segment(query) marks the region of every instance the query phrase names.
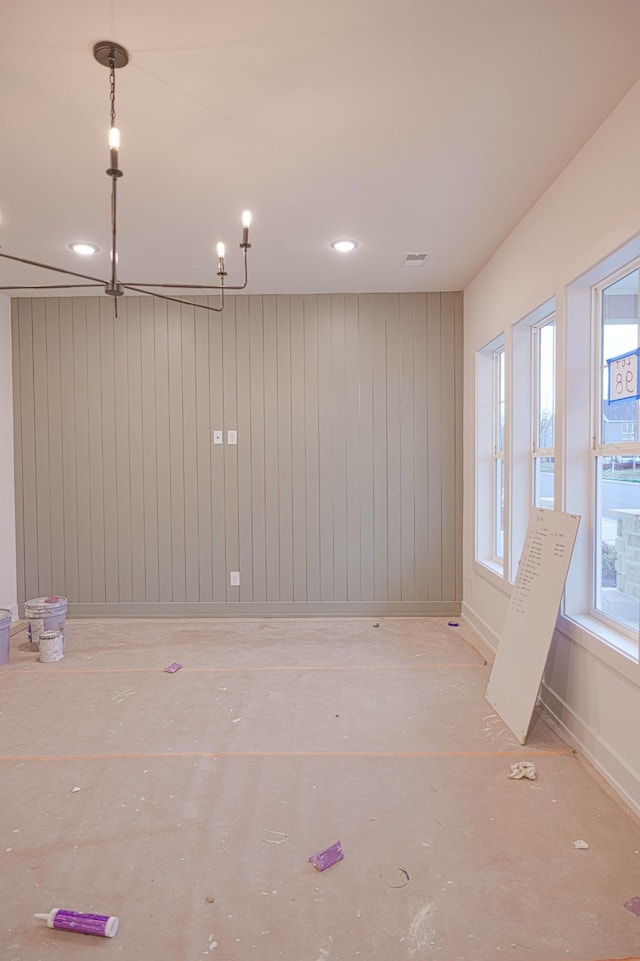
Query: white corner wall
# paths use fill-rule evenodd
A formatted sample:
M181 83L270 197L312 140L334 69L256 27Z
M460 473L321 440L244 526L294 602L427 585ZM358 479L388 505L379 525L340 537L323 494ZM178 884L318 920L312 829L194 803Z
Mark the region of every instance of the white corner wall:
M551 297L556 296L560 343L568 285L640 232L640 81L515 229L465 291L464 470L463 613L494 650L498 645L509 597L474 561L475 501L475 381L476 351ZM640 812L640 746L636 731L640 708L640 668L602 651L578 631L571 630L572 637L557 628L542 691L543 702L564 729L570 741L578 745L627 802Z
M0 509L0 608L10 608L15 619L18 615L17 598L14 466L12 374L11 324L11 303L9 298L0 295Z

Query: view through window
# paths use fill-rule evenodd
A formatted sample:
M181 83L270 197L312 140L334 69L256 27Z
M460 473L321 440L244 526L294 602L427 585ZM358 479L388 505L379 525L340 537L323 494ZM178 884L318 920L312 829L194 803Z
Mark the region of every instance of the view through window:
M640 270L636 269L596 290L597 322L600 353L597 420L598 426L594 455L595 497L595 530L598 536L594 552L594 606L596 612L637 636L640 610L640 448L638 426L639 402L634 397L609 403L609 360L639 347L638 299ZM626 367L614 368L613 376L625 376Z

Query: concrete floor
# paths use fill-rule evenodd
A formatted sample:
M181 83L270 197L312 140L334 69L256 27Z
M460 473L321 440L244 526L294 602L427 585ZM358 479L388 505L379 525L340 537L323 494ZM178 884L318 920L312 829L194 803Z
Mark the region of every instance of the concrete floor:
M640 921L623 904L640 893L640 823L539 716L527 744L522 748L483 698L491 667L471 629L431 618L359 619L300 620L68 621L65 660L43 665L25 647L26 634L13 635L10 663L0 668L0 961L73 961L89 957L127 961L252 961L370 961L486 961L497 958L518 961L589 961L640 956ZM31 915L54 907L120 916L120 929L113 940L51 930ZM307 859L340 839L345 860L319 873ZM533 759L539 776L534 782L507 778L512 762ZM174 675L163 672L173 660L185 665ZM589 842L589 850L574 849L577 838Z

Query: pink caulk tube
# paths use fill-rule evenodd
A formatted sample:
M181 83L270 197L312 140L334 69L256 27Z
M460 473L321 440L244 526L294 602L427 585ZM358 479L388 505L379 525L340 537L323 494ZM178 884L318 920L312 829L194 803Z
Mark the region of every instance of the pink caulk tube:
M48 928L52 928L105 937L113 937L117 932L119 921L118 917L75 912L63 909L55 908L46 914L42 913L34 914L35 918L46 920Z

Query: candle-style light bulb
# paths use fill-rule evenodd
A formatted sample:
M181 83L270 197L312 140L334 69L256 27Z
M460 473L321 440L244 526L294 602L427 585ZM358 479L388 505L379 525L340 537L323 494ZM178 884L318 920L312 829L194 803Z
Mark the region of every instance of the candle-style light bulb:
M218 242L217 246L218 266L218 276L224 276L226 272L225 271L224 257L225 255L225 244L222 242Z
M248 233L252 218L251 211L245 210L242 215L242 225L243 227L242 242L240 246L246 250L250 246L248 242Z
M118 170L118 152L120 145L120 132L118 128L112 125L109 130L110 164L110 168L108 172L111 176L119 176L121 175Z

